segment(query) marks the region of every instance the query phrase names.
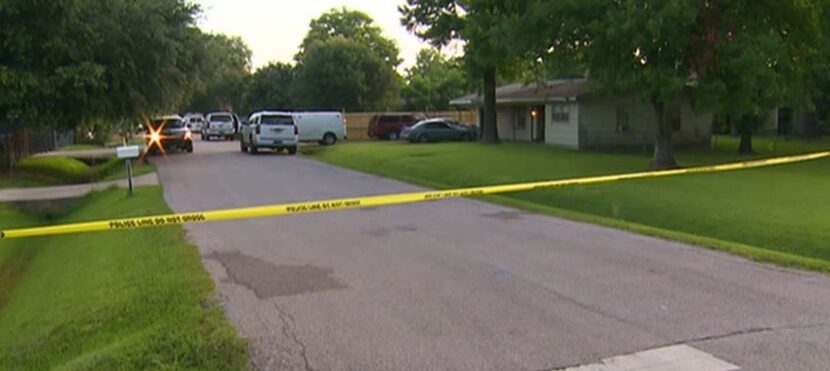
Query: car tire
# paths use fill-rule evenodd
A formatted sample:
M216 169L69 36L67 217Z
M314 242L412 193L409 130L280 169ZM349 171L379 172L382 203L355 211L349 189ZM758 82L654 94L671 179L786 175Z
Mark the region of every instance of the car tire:
M420 143L428 143L429 141L428 135L422 134L418 137L418 140L416 140Z
M326 146L334 145L336 143L337 139L336 135L332 133L326 133L323 138L322 140L322 144Z
M295 146L291 146L293 147L288 147L288 154L291 155L296 155L297 151L297 147Z
M460 141L464 142L468 142L472 140L471 136L472 135L464 133L466 134L462 134L460 138Z
M392 141L397 141L399 138L400 140L400 134L397 132L392 132L388 135L388 139Z

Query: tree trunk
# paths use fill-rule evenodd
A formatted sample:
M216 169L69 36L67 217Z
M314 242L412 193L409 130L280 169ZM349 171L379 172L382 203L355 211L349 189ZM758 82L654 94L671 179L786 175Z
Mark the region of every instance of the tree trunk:
M673 156L673 150L672 135L673 129L670 122L665 119L665 105L662 101L652 100L652 104L656 114L657 122L656 134L654 150L654 156L652 162L652 168L657 169L667 169L676 168L677 166Z
M494 68L489 68L485 71L484 80L484 116L482 132L483 134L483 141L486 143L499 143L499 139L497 123L496 100L496 72Z
M740 137L739 154L753 154L754 152L752 142L753 117L749 115L744 115L739 121L738 130Z

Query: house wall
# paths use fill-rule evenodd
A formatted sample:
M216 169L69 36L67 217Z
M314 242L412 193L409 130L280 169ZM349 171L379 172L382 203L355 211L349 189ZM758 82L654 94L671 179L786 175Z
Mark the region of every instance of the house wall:
M546 124L545 133L545 144L557 145L572 148L579 148L580 105L574 102L569 103L561 103L547 104L545 111L546 118L545 119ZM558 106L564 106L568 108L569 112L569 122L553 121L554 112Z
M581 101L579 111L579 148L647 146L653 144L654 140L656 123L656 115L651 105L634 97L604 99L588 98ZM683 99L679 104L681 121L680 130L673 133L674 143L681 146L704 146L710 143L713 114L709 113L695 113L688 100ZM628 124L623 131L618 130L618 109L624 110L628 117Z
M501 140L512 141L532 141L532 133L531 128L532 120L530 112L530 106L508 105L501 105L497 107L497 121L499 137ZM524 120L523 126L521 123L520 115Z

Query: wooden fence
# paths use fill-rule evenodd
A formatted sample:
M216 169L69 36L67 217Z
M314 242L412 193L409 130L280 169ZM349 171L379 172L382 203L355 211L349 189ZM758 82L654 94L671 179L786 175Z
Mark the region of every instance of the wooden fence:
M345 117L347 124L347 133L349 141L354 141L369 140L368 131L370 121L374 116L387 113L389 112L362 112L360 113L346 113ZM474 125L478 125L478 113L475 111L447 111L445 112L423 112L419 113L429 118L444 117L454 119L467 124Z

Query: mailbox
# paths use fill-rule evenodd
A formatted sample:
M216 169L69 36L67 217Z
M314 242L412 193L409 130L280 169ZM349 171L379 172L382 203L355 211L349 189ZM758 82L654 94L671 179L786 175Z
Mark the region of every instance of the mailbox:
M123 146L117 148L117 157L120 159L127 159L138 158L140 155L140 151L139 146L135 145L130 146Z

